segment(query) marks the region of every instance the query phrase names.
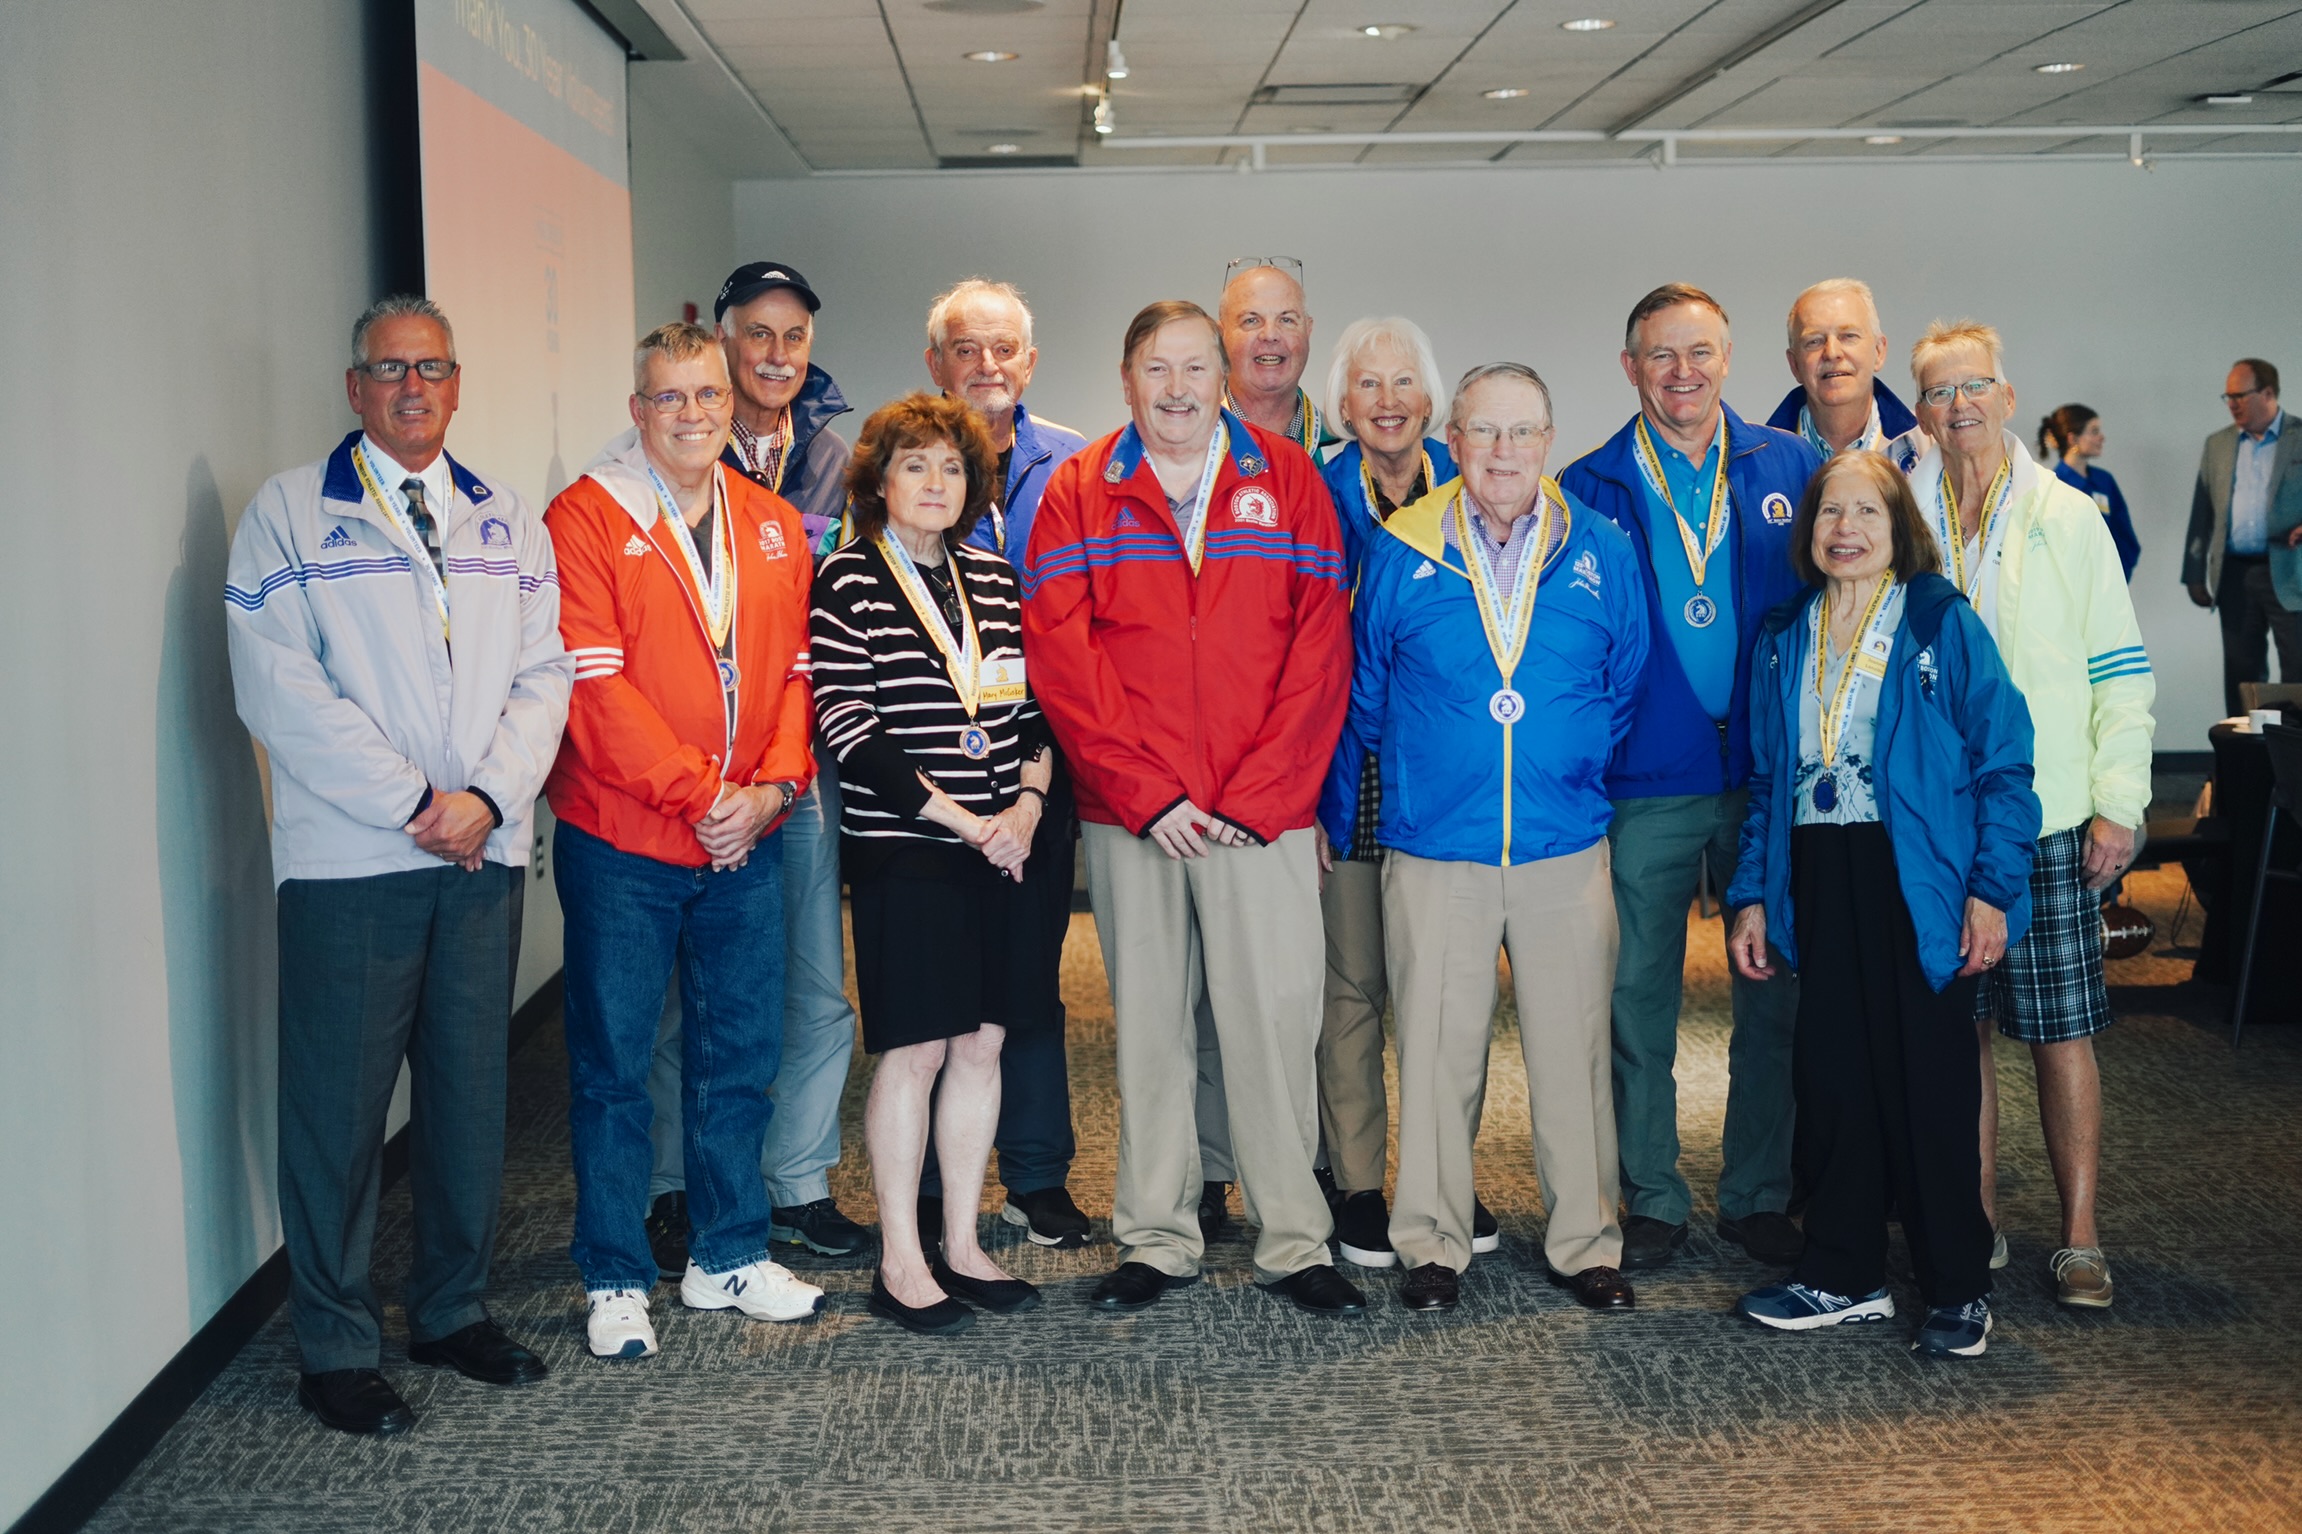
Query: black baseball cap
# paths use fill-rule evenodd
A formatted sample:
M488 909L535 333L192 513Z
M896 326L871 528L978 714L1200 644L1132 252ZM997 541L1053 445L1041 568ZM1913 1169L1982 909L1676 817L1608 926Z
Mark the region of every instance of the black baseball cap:
M820 300L798 269L784 263L764 261L748 263L737 268L722 285L714 307L715 322L722 319L728 309L747 303L765 292L780 288L794 291L812 313L820 311Z

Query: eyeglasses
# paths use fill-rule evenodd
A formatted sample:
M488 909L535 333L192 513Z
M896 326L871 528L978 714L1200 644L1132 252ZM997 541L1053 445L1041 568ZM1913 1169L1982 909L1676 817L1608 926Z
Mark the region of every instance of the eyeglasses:
M444 382L455 376L460 365L452 359L429 358L412 362L402 359L384 359L357 365L356 370L372 380L381 383L395 383L403 380L412 367L423 381L435 383Z
M1224 282L1226 287L1239 273L1261 267L1274 268L1288 275L1301 287L1304 273L1303 262L1297 258L1286 256L1243 256L1231 260L1225 269Z
M1530 446L1548 434L1548 429L1524 423L1505 428L1486 422L1470 422L1459 428L1464 438L1482 447L1491 448L1506 435L1515 446Z
M685 391L671 390L643 397L656 414L673 415L685 407L691 396ZM714 386L706 386L693 392L692 397L695 403L707 411L715 411L733 398L733 390Z
M1939 385L1921 390L1918 397L1923 404L1937 408L1950 403L1956 396L1963 394L1969 399L1981 399L1999 384L1999 378L1985 376L1970 378L1958 384Z
M2264 392L2263 387L2259 385L2248 390L2222 393L2220 397L2226 405L2234 405L2252 395Z

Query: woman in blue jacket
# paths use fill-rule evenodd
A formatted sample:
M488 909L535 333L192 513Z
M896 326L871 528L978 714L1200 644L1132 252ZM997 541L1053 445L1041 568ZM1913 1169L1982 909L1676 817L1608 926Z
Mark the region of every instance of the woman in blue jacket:
M1729 954L1745 978L1769 978L1768 939L1801 978L1794 1061L1797 1164L1808 1188L1804 1254L1789 1280L1747 1293L1737 1307L1750 1320L1785 1331L1886 1319L1895 1313L1884 1279L1888 1209L1898 1207L1927 1314L1911 1346L1932 1356L1976 1356L1986 1351L1991 1230L1979 1196L1981 1087L1969 1040L1977 979L2029 925L2028 875L2042 811L2032 788L2033 733L2027 709L1982 621L1939 573L1939 557L1905 479L1883 455L1857 451L1838 454L1806 489L1794 525L1792 563L1814 590L1771 612L1753 657L1751 696L1752 789L1729 906L1736 910Z
M2131 581L2141 550L2123 493L2112 475L2093 464L2106 447L2099 414L2083 404L2065 404L2041 421L2039 440L2042 463L2048 464L2059 479L2091 497L2100 509L2116 546L2126 580Z

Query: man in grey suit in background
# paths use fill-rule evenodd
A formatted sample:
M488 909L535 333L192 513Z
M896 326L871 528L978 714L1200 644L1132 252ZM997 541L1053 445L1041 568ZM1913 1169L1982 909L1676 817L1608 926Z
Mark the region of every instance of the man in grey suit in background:
M2302 435L2288 430L2280 404L2278 369L2261 359L2245 358L2233 365L2222 396L2234 423L2207 438L2196 485L2182 574L2192 600L2199 606L2220 609L2227 713L2242 713L2240 684L2268 680L2266 641L2275 640L2282 681L2302 682L2302 634L2296 609L2302 608L2302 570L2297 570L2292 529L2302 525Z

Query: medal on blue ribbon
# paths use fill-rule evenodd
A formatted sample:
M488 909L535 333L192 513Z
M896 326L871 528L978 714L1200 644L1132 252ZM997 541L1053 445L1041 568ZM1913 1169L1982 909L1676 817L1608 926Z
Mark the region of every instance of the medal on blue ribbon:
M1691 627L1705 628L1717 619L1718 607L1701 589L1706 583L1708 560L1725 541L1729 510L1724 419L1719 427L1719 461L1712 483L1712 490L1703 539L1699 544L1677 509L1661 467L1660 459L1642 413L1634 422L1638 462L1651 488L1661 500L1680 541L1697 591L1684 608L1684 617Z
M1822 707L1818 723L1823 770L1810 795L1817 810L1827 814L1836 808L1839 797L1835 774L1835 762L1853 699L1853 683L1858 672L1882 679L1893 636L1879 634L1878 627L1896 578L1890 568L1881 577L1858 624L1834 689L1828 683L1827 593L1812 604L1811 641L1815 653L1814 692Z
M1566 514L1555 483L1545 478L1540 487L1535 507L1528 514L1538 519L1513 575L1511 590L1504 594L1486 550L1484 536L1472 525L1467 497L1459 488L1450 509L1485 637L1503 684L1489 699L1489 716L1507 728L1526 715L1526 701L1513 685L1515 669L1524 652L1539 589L1540 571L1552 543L1554 507L1563 521Z
M973 721L980 703L982 659L979 636L973 620L962 571L952 564L952 583L960 615L959 632L955 635L908 550L883 527L873 538L923 631L942 655L946 674L970 722L958 735L959 748L970 760L980 760L990 752L990 737Z

